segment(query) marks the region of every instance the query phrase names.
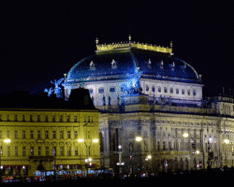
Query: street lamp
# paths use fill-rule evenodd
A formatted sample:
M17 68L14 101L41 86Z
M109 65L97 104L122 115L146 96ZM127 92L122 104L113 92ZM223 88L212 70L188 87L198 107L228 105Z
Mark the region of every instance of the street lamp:
M84 143L86 147L87 155L87 159L84 160L87 164L89 160L90 164L89 162L90 167L91 165L92 158L89 158L89 149L85 141L83 141L85 140L81 138L81 139L76 140L80 143ZM100 141L97 139L92 139L93 144L94 143L98 143ZM88 175L88 166L87 168L87 177Z
M142 137L138 136L134 139L138 142L142 141Z
M1 164L2 154L2 148L1 146L0 153L0 183L2 179L2 168L3 168ZM3 143L8 144L12 141L9 139L5 139L4 138Z

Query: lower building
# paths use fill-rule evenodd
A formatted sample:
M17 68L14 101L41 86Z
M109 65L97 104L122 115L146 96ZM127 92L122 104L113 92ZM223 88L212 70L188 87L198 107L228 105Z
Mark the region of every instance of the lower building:
M99 111L94 108L82 107L83 106L68 107L61 105L61 101L54 100L56 104L60 104L58 108L51 105L47 98L46 102L47 102L46 106L50 106L46 108L37 107L36 103L34 108L0 108L0 170L2 176L11 176L19 175L23 176L48 175L54 174L54 170L57 170L57 175L70 174L68 175L86 174L87 170L93 170L100 167L99 134Z
M214 168L218 168L224 166L230 167L234 166L233 134L234 130L234 120L232 116L224 115L220 115L219 111L213 108L201 108L185 107L162 105L151 104L143 102L139 97L143 97L148 98L148 96L130 95L132 101L124 106L119 108L119 112L108 111L108 105L105 111L101 113L99 126L100 132L101 156L101 165L107 168L113 168L116 173L122 172L124 174L133 174L152 173L156 174L163 171L193 170L206 169L209 167ZM226 99L230 100L231 98L221 96L212 101L212 106L218 102L222 102ZM127 99L123 98L124 102Z

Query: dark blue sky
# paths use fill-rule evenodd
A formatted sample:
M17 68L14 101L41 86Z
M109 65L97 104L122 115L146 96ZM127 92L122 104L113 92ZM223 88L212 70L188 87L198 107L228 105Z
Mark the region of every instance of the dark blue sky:
M133 41L146 42L158 45L169 46L170 41L173 41L175 56L189 63L196 69L198 73L203 75L204 91L205 96L216 95L220 92L223 86L227 91L230 87L234 91L234 86L233 74L234 70L233 61L233 23L232 2L228 3L223 1L216 2L212 1L181 1L141 1L113 1L102 3L99 1L80 2L43 1L8 1L0 3L1 28L0 43L1 54L0 83L0 94L9 92L13 90L27 90L34 94L43 91L45 87L50 87L50 80L58 79L63 77L63 73L67 73L74 64L83 58L93 54L95 49L95 37L99 38L100 43L110 43L128 40L129 30L132 36Z

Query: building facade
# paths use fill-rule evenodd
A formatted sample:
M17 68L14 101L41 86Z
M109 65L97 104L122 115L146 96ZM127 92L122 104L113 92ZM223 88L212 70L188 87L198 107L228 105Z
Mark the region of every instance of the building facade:
M0 158L0 170L2 176L14 176L12 175L34 176L38 174L42 175L53 175L54 170L56 170L58 175L69 174L73 176L77 174L83 174L87 170L88 164L90 169L94 169L100 167L99 134L99 111L95 109L74 109L44 108L0 108L0 149L1 153ZM88 157L92 159L91 161L87 161Z
M175 57L172 50L172 42L169 47L163 47L137 43L131 41L131 37L129 37L129 41L116 44L101 45L96 39L96 54L80 61L73 66L65 78L64 86L66 99L72 90L79 87L84 87L88 89L95 105L101 112L99 119L101 162L101 166L108 168L114 168L117 173L132 174L149 172L156 173L162 171L172 170L174 171L179 170L206 169L209 167L234 166L233 147L233 133L234 129L233 116L234 103L232 98L223 96L213 97L205 99L203 97L202 90L203 86L201 77L191 65L184 61Z

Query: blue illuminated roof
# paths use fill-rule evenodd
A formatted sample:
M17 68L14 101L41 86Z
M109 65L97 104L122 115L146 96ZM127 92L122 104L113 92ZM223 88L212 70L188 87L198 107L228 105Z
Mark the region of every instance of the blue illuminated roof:
M142 77L154 79L172 80L176 81L189 82L200 82L199 77L197 73L192 66L181 60L167 53L163 53L152 51L147 51L138 49L130 48L132 49L120 50L115 50L107 52L99 53L95 55L86 58L77 63L73 66L69 72L67 77L66 84L74 82L78 82L99 80L120 79L128 77L135 74L138 70L142 72ZM112 63L114 59L115 66L114 68Z

